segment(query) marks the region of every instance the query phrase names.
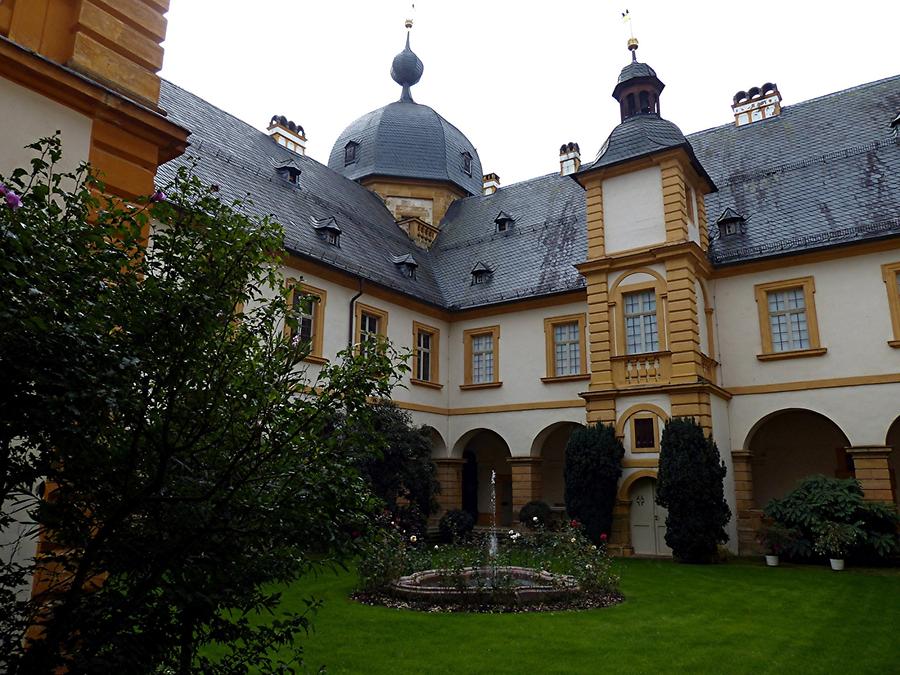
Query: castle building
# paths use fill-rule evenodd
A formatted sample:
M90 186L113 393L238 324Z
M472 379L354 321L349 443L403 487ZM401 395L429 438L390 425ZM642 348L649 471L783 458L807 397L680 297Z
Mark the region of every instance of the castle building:
M407 42L390 67L400 98L351 122L333 144L327 166L305 155L306 130L283 115L274 115L263 133L155 74L165 0L131 0L122 6L158 9L149 26L131 26L145 49L90 60L107 42L94 34L108 24L90 18L107 3L82 0L78 31L66 44L25 48L34 31L13 30L21 0L0 13L0 59L14 57L82 92L60 101L51 86L12 76L0 60L0 86L41 113L19 115L16 133L29 140L62 127L70 160L91 159L112 176L111 186L125 196L150 192L157 165L156 185L166 185L178 168L196 160L196 173L228 199L251 194L257 212L271 213L286 229L283 275L303 293L318 297L298 329L311 346L308 366L314 370L346 348L378 334L413 352L412 369L393 399L430 429L441 486L441 509L464 508L483 522L513 523L521 506L537 498L563 510L564 447L574 427L595 421L614 425L626 448L611 543L624 554L666 555L665 514L653 500L662 429L668 418L691 415L714 437L727 466L726 495L731 507L730 546L735 551L750 552L762 507L806 475L856 476L868 499L895 502L900 436L900 75L785 107L774 82L736 93L728 124L687 136L662 114L664 84L652 67L637 60L637 41L629 41L631 58L610 88L622 118L595 156L583 159L577 142L560 145L558 171L507 186L481 166L477 150L464 133L412 95L425 67ZM0 146L0 170L21 159ZM496 473L496 513L490 514L489 484Z

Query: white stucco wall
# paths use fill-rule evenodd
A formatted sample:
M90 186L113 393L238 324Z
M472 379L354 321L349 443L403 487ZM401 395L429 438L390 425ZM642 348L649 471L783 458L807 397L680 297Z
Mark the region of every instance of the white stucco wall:
M657 166L647 168L604 180L602 185L603 203L604 237L606 254L611 254L625 250L664 242L666 238L663 206L661 169Z
M900 250L851 257L813 264L795 265L756 273L716 279L714 286L718 331L717 347L721 355L723 384L725 388L900 372L900 350L893 349L886 343L892 336L887 296L880 269L881 264L900 260ZM821 344L829 351L823 356L763 362L756 358L762 349L754 285L813 275L815 283L815 300Z
M59 129L63 145L63 157L58 167L61 172L75 169L79 163L88 159L92 124L90 119L0 76L0 119L2 126L0 137L0 173L8 176L16 167L30 169L30 160L36 156L34 151L23 147L41 138L51 136ZM22 540L16 549L11 545L18 540L24 531L22 527L15 526L0 532L0 563L13 558L22 561L32 558L36 549L36 539ZM14 511L11 504L5 503L1 505L5 512ZM28 586L20 589L20 596L27 596Z
M35 156L34 151L23 147L43 137L51 136L59 129L63 145L63 158L59 166L59 170L68 171L74 169L81 161L87 161L89 154L92 123L91 119L0 76L0 118L4 129L0 137L0 173L8 176L15 167L29 168L29 162Z

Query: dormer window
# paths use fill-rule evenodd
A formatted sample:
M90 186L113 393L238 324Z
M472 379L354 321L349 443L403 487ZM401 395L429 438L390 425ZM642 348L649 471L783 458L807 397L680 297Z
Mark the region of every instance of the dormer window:
M293 161L289 160L277 166L276 170L283 179L294 185L299 185L300 181L301 171L300 167Z
M340 240L341 230L334 217L325 218L320 220L310 216L310 221L318 236L324 240L328 245L340 247Z
M344 152L344 165L346 166L357 161L359 142L351 141L345 145Z
M418 264L410 253L398 256L393 256L392 261L398 268L398 269L403 276L409 279L416 279L416 272Z
M463 170L467 175L472 176L472 155L467 151L462 153L462 166Z
M719 228L719 233L720 237L724 237L746 233L746 218L729 207L723 212L716 221Z
M480 261L473 268L471 272L472 278L472 285L480 285L488 283L492 279L493 271L490 267Z
M515 219L505 212L501 210L494 221L498 232L500 233L505 232L511 229L515 223Z

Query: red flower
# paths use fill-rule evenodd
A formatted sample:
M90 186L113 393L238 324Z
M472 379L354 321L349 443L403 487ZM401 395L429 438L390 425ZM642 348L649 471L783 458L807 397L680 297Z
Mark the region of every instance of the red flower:
M570 521L570 526L574 528L578 527L579 524L577 520L574 519Z
M600 537L600 541L604 543L607 539L607 534L605 533L601 533Z

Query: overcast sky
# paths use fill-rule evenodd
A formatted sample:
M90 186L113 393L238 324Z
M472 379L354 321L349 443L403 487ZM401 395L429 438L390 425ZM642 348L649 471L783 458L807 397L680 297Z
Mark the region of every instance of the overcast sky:
M730 103L734 92L771 81L778 84L785 106L900 72L900 2L707 2L622 0L621 6L605 1L514 2L505 0L417 0L411 46L425 64L424 76L412 91L415 101L432 107L469 137L478 151L485 172L497 172L503 185L558 170L558 148L563 142L578 141L585 159L592 158L619 119L617 104L610 96L620 69L628 63L628 28L620 13L629 8L635 35L640 41L639 60L650 64L667 87L661 98L661 114L688 133L733 121ZM303 126L309 139L308 154L324 164L340 131L357 117L398 99L401 91L388 75L392 58L403 46L411 3L398 0L357 1L281 0L171 0L163 76L262 130L273 114L283 114Z

